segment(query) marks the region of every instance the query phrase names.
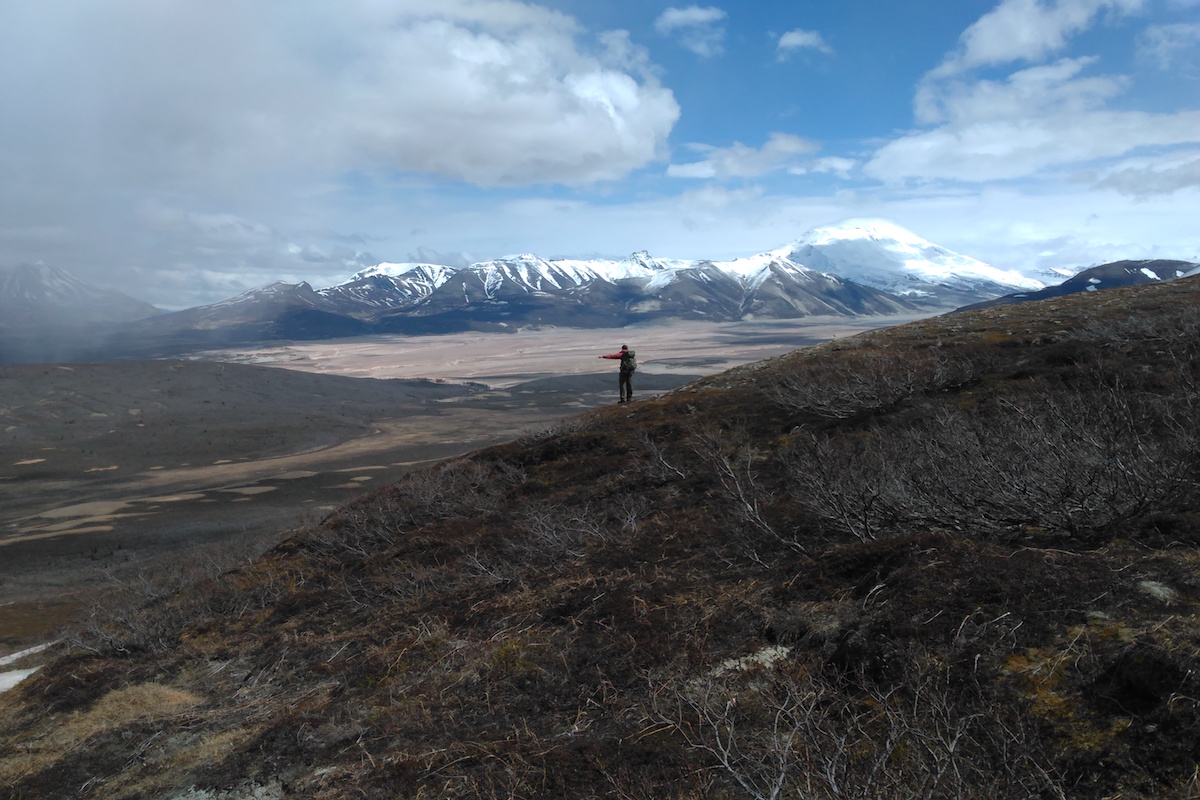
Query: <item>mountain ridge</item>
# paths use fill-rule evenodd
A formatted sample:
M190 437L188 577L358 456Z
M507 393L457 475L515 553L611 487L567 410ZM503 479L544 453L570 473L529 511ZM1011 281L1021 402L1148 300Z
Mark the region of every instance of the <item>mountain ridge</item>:
M348 281L321 289L274 284L213 305L167 315L154 326L180 338L210 341L223 329L227 339L316 338L374 333L426 334L467 330L515 331L524 326L612 327L665 318L726 321L748 318L796 318L814 315L856 316L945 309L969 300L994 297L1013 287L995 283L999 271L924 241L900 228L877 222L849 228L860 241L864 230L870 232L870 243L859 245L852 260L843 253L837 261L841 268L855 262L877 285L810 268L791 257L796 245L730 261L663 259L641 250L623 259L547 259L528 253L457 267L424 263L384 263L354 273ZM904 294L885 287L878 276L903 269ZM825 228L816 247L838 241L833 229ZM1025 288L1041 284L1030 279L1007 276Z
M382 263L354 272L348 280L325 288L276 282L212 304L131 321L99 322L82 337L75 327L29 333L14 325L0 331L0 361L86 359L172 355L212 348L285 340L315 340L376 334L434 334L467 331L513 332L529 326L613 327L671 318L694 320L783 319L822 315L856 316L920 312L937 313L1009 297L1019 299L1093 287L1066 280L1058 289L1019 272L1000 270L932 243L884 219L855 219L814 229L786 246L730 261L666 259L638 251L622 259L548 259L529 253L457 267L427 263ZM69 318L84 320L88 315L71 313Z

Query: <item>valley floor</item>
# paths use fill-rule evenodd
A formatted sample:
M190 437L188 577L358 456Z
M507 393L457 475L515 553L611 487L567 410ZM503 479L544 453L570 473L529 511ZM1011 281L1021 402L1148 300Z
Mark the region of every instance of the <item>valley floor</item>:
M540 328L505 334L470 332L432 336L373 336L317 342L295 342L270 347L208 351L200 355L204 359L278 366L319 373L378 378L423 378L456 382L473 381L504 389L534 378L569 378L590 374L611 367L608 363L598 370L598 355L617 351L625 343L638 353L639 375L710 374L828 340L920 319L920 315L848 319L841 317L711 323L690 321L669 321L610 329Z
M612 330L548 329L516 333L352 339L204 353L186 361L0 367L0 643L0 656L46 641L62 624L83 618L106 591L181 570L185 564L206 561L223 565L258 551L295 526L320 518L365 491L388 484L417 466L539 431L561 417L616 401L616 369L596 357L628 343L639 352L638 396L657 394L701 376L833 338L904 321L888 319L659 324ZM335 382L334 376L388 380Z

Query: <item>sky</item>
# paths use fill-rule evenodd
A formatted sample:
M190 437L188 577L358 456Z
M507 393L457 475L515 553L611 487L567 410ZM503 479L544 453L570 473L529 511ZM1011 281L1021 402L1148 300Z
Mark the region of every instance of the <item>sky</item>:
M424 261L459 266L527 251L548 258L622 257L640 249L665 258L728 260L784 246L816 227L864 217L887 219L953 251L1027 274L1130 258L1200 259L1200 0L762 0L693 5L647 0L89 0L0 0L0 266L42 262L170 310L209 303L279 280L329 287L378 262Z

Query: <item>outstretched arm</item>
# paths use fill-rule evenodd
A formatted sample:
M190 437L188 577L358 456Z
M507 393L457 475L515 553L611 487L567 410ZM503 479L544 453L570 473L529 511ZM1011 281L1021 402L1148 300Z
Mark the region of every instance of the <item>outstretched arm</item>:
M622 358L622 353L617 353L613 354L602 355L598 358L607 359L618 359Z

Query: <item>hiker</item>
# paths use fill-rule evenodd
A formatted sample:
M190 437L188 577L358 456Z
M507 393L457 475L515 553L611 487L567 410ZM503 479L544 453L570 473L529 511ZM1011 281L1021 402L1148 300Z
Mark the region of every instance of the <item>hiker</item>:
M622 345L620 352L599 356L605 359L620 359L619 384L619 403L632 402L632 375L637 368L637 364L634 351L630 350L627 345Z

